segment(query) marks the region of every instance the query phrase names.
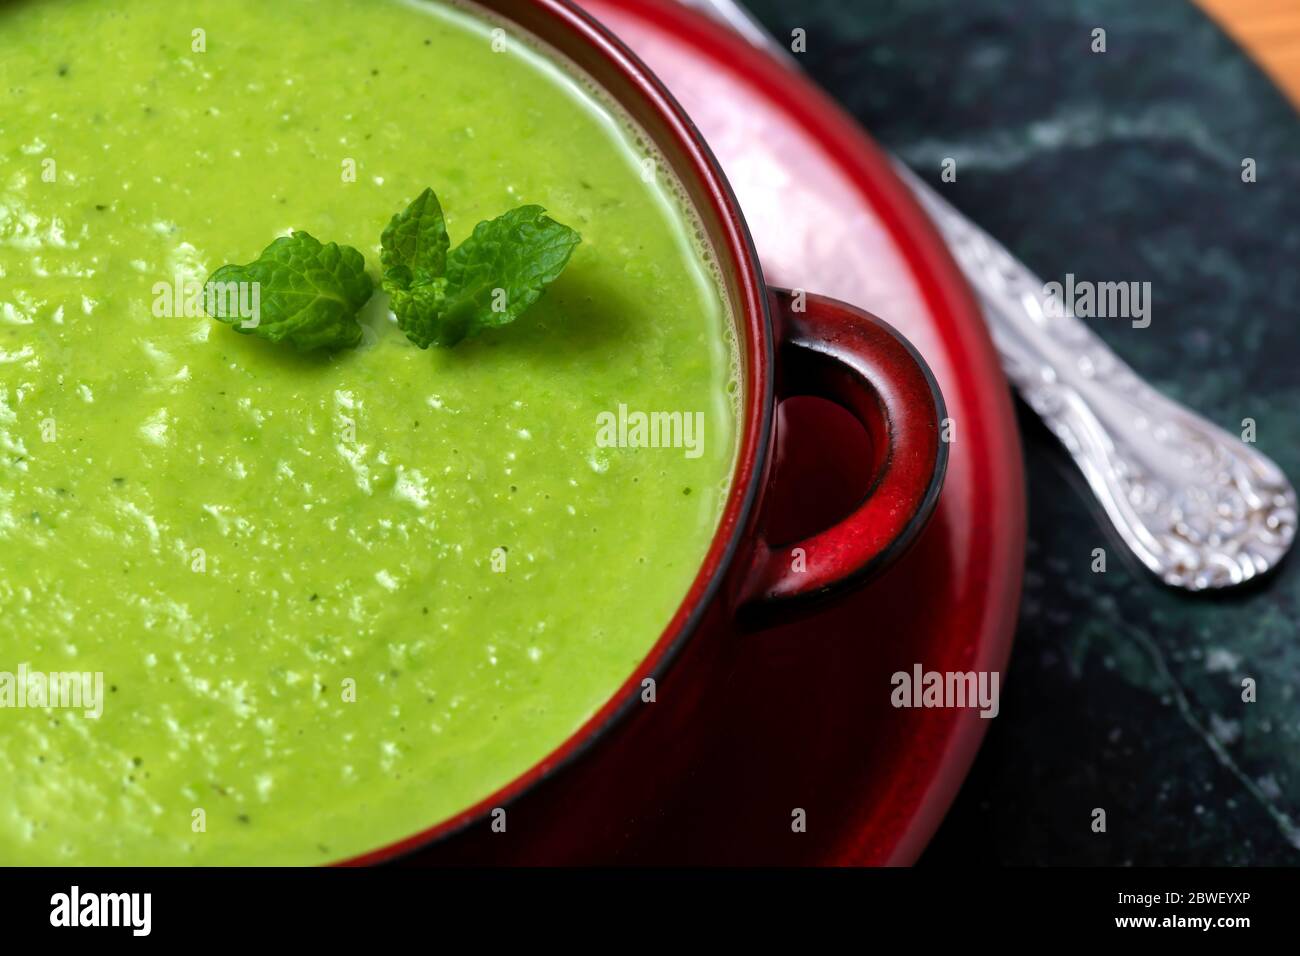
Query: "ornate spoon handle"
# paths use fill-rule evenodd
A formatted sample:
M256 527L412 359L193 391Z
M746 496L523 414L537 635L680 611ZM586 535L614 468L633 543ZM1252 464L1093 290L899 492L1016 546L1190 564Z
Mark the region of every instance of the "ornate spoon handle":
M1294 540L1297 517L1295 491L1271 459L1148 385L1085 325L1045 291L1044 282L898 162L899 173L935 223L978 296L1009 379L1065 445L1118 532L1142 563L1168 584L1195 590L1242 584L1276 565Z

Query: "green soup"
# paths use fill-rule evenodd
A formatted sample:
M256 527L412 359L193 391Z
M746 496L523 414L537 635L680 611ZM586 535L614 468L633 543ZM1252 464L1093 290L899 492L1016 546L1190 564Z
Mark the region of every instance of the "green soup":
M555 749L636 670L686 593L715 530L735 452L734 345L720 291L671 183L643 161L634 131L558 65L469 11L399 0L21 0L0 4L0 756L0 863L309 863L342 859L425 828L485 797ZM156 315L163 286L202 279L220 263L249 261L273 238L295 228L360 249L377 279L381 228L426 185L439 192L454 244L479 221L532 202L584 235L567 271L519 321L445 350L419 351L398 330L381 294L369 303L362 347L317 357L241 335L204 317ZM102 674L102 699L80 701L36 695L34 674ZM677 411L703 428L675 448L637 435L636 415Z

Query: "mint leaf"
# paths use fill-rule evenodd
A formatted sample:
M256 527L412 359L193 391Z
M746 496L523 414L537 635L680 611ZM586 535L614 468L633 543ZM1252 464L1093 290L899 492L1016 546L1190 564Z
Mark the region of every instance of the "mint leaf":
M275 342L287 341L304 351L355 346L361 341L362 331L356 315L372 295L373 281L365 270L364 257L356 249L334 243L322 244L306 232L295 232L290 236L276 239L252 262L245 265L224 265L207 279L204 301L208 314L243 334L249 334Z
M542 206L531 205L520 207L475 227L471 236L448 256L444 313L462 315L483 326L498 326L512 322L539 298L545 288L560 275L581 238L576 231L547 217Z
M446 269L447 253L450 243L441 206L431 188L426 188L407 208L393 218L381 235L381 256L386 288L391 293L389 286L405 289L413 282L425 283L442 276Z
M427 189L405 210L394 217L381 238L385 269L384 284L399 325L410 340L422 348L453 345L484 328L508 324L518 318L562 272L581 237L577 232L547 217L542 206L525 205L475 227L473 234L450 253L441 209L432 191Z

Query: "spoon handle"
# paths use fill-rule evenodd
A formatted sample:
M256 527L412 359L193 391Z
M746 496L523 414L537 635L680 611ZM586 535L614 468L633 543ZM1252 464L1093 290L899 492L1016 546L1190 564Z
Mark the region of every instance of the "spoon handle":
M1242 584L1276 565L1294 540L1297 517L1295 492L1277 465L1252 447L1152 388L1115 354L1017 259L897 161L898 172L932 219L979 298L1006 373L1024 399L1062 441L1123 540L1146 567L1170 585L1197 590Z

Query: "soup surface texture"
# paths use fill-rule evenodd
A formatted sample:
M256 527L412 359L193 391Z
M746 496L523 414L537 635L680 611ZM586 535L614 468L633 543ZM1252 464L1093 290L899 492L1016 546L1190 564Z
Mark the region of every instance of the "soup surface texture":
M714 532L734 454L734 346L720 292L668 183L646 176L633 133L567 73L513 35L495 50L491 22L440 4L394 0L17 0L0 4L0 707L0 863L312 863L343 859L421 830L485 797L556 748L635 671L685 595ZM377 285L382 227L427 185L441 197L454 246L480 221L533 202L584 236L565 273L518 322L445 349L418 350L397 329L381 292L365 308L366 340L358 349L313 356L239 334L202 316L157 315L162 286L200 281L221 263L251 261L275 237L296 228L362 250ZM704 439L695 447L607 447L597 416L625 411L701 414ZM100 707L40 706L31 674L102 674Z

